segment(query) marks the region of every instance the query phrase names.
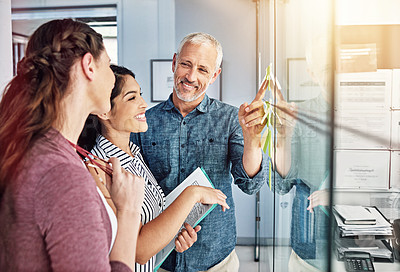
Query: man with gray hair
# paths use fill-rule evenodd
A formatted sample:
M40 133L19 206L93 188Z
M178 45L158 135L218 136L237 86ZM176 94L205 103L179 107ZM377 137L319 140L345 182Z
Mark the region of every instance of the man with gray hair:
M197 241L192 247L182 253L172 252L161 267L168 271L238 271L239 261L234 249L236 244L236 229L235 208L232 195L232 180L244 193L255 194L268 178L268 158L261 150L260 135L266 122L262 123L264 112L262 100L265 90L265 83L251 104L244 103L238 108L210 98L206 94L207 87L216 80L221 71L222 47L214 37L205 33L191 33L184 38L173 58L172 69L174 73L174 87L169 99L149 109L146 113L149 128L146 133L132 134L131 140L140 147L149 167L165 193L168 194L198 167L203 167L217 189L221 190L227 197L226 201L231 208L226 211L216 208L201 222L201 231L197 233L192 229L186 234Z

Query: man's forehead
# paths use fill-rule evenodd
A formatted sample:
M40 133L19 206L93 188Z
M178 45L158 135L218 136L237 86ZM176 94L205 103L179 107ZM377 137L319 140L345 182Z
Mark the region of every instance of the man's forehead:
M187 61L195 62L201 65L208 66L214 66L216 61L217 55L216 49L212 46L207 44L200 44L186 43L182 48L182 49L178 57L179 59Z
M188 48L198 50L204 50L215 51L216 54L216 49L212 44L206 43L196 43L188 41L182 46L181 52Z

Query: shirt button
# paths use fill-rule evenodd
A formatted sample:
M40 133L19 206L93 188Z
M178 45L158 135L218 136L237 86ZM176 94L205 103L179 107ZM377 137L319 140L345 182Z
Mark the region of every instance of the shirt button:
M181 144L181 148L184 148L185 146L185 144Z
M183 121L183 125L186 125L186 121Z
M181 168L181 173L184 173L185 171L185 169L183 168Z

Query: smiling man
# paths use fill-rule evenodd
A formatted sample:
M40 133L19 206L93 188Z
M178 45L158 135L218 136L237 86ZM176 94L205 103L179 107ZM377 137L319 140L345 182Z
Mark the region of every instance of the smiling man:
M174 89L168 100L157 105L146 112L149 129L146 133L132 134L132 141L140 146L148 166L167 195L198 167L203 167L217 189L221 190L227 197L226 203L232 208L224 212L216 207L201 223L202 229L198 234L197 241L190 249L182 253L172 252L161 267L168 271L238 271L239 261L234 249L236 244L236 226L235 211L232 194L232 181L246 194L255 194L268 178L268 158L261 152L260 135L265 124L260 123L264 114L262 101L265 91L265 85L261 88L253 102L249 105L245 103L238 108L210 98L206 94L207 87L213 83L221 72L222 48L219 42L208 33L191 33L183 39L173 59L172 69L174 73Z

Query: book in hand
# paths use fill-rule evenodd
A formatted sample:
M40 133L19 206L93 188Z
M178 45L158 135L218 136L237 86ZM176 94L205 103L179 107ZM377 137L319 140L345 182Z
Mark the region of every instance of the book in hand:
M351 225L372 225L376 224L376 217L371 212L368 208L362 206L340 205L335 205L333 208L342 219L344 224Z
M205 172L203 168L199 167L194 171L179 185L171 192L166 196L165 203L165 209L181 194L186 187L193 185L197 185L215 188L208 176ZM214 209L218 204L206 204L196 203L187 217L184 221L194 228L198 223ZM154 272L157 271L165 260L174 249L175 247L175 241L176 235L174 239L171 240L169 244L164 247L156 256ZM178 234L182 228L185 228L183 224L181 228L177 234Z

